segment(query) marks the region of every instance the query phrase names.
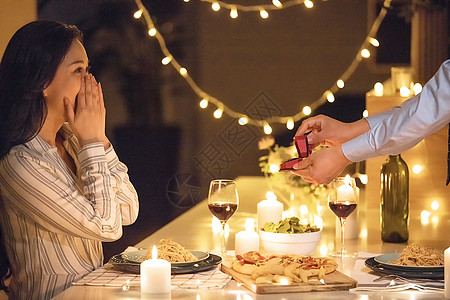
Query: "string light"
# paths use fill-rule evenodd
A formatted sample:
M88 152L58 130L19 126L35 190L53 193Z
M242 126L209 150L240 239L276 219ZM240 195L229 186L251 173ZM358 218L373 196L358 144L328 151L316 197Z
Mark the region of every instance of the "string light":
M216 119L217 119L221 118L223 113L223 109L218 108L218 109L215 110L213 114Z
M270 135L272 133L272 129L270 125L267 123L266 122L263 128L265 134Z
M260 10L260 14L261 18L266 19L270 16L269 15L267 11L265 9L261 8Z
M142 15L142 10L139 10L135 12L133 16L135 17L133 18L139 19Z
M244 115L231 109L218 99L207 93L200 88L185 68L181 66L168 50L166 43L162 35L158 33L151 17L141 0L134 0L139 9L135 14L140 11L149 29L148 34L157 39L162 52L165 57L162 61L166 62L174 67L186 81L193 91L201 98L200 105L207 107L209 103L213 103L217 108L213 117L220 118L224 112L231 118L241 119ZM381 9L360 49L347 69L342 74L336 84L326 90L333 94L340 88L341 90L345 86L344 82L349 79L356 69L360 62L362 57L361 52L369 46L373 44L373 36L375 36L390 7L391 0L384 0L383 8ZM272 132L271 123L280 123L285 124L289 128L295 122L312 113L312 111L329 100L330 97L323 97L323 95L304 108L293 116L273 116L263 120L253 119L247 117L247 124L264 127L265 132L268 127ZM252 6L245 6L237 4L230 4L222 1L212 0L200 0L198 1L211 3L211 6L214 11L218 11L222 7L226 9L230 9L230 17L231 11L235 11L236 18L238 15L238 10L245 11L256 11L261 13L261 8L266 11L283 9L305 3L307 1L299 0L284 1L282 4L279 0L273 0L271 4ZM328 93L323 93L328 96Z
M248 118L246 116L242 116L244 117L239 118L238 122L240 125L244 125L248 124Z
M230 17L234 19L238 17L238 12L236 8L237 7L233 7L230 11Z
M314 6L313 2L309 0L305 0L304 3L304 5L308 8L312 8Z
M221 7L219 3L217 2L213 2L211 6L213 11L217 11L216 12L220 10Z
M289 119L286 123L286 126L288 130L292 130L293 129L295 124L293 119Z
M278 8L282 8L283 5L282 4L279 0L272 0L273 5Z
M377 39L370 37L369 38L369 43L375 47L379 47L379 41Z
M328 102L333 103L335 100L334 94L330 91L326 91L326 98Z
M367 58L370 57L370 51L367 49L362 49L361 51L361 55L363 58Z
M199 106L203 109L207 108L208 106L208 100L204 99L203 99L199 102Z
M171 59L171 57L167 56L163 58L161 62L163 65L166 65L170 63Z

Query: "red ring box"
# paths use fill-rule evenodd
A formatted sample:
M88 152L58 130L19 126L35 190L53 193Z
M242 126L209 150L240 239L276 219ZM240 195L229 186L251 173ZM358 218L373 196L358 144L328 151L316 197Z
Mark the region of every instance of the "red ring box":
M293 170L293 166L303 159L304 158L310 155L311 151L311 150L308 144L307 138L306 134L302 136L295 136L294 139L294 144L296 147L299 156L300 157L291 159L285 162L280 165L280 171L286 171Z

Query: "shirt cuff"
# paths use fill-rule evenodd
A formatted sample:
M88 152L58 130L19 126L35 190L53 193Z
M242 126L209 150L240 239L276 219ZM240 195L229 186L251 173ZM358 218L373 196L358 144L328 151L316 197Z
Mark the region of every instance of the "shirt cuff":
M80 164L81 168L83 168L91 164L95 163L106 162L105 153L103 143L99 142L95 142L97 143L91 143L84 146L78 151L78 157Z
M108 164L108 168L111 169L115 167L119 164L119 160L117 155L111 143L110 143L109 147L105 150L106 158Z
M341 145L341 149L343 153L346 158L353 162L358 162L377 156L374 150L371 146L369 142L369 134L365 133Z

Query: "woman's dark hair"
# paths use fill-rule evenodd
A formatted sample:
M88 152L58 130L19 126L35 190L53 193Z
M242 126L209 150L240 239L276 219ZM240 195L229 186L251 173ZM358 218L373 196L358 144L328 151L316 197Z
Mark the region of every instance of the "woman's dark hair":
M58 22L41 20L29 23L18 30L11 39L7 46L0 64L0 160L10 151L13 146L25 143L35 137L42 127L47 114L47 109L43 91L52 82L57 69L67 53L74 39L82 40L82 34L76 26L63 24Z

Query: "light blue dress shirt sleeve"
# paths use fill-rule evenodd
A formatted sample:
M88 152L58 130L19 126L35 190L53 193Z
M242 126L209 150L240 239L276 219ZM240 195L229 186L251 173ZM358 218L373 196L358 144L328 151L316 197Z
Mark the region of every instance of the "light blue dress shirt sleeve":
M382 155L397 154L411 148L417 144L427 136L439 130L445 126L450 122L450 60L446 60L441 66L437 72L427 83L423 88L421 93L405 101L399 106L395 107L384 113L366 119L371 129L366 133L342 145L343 154L351 161L356 162Z

